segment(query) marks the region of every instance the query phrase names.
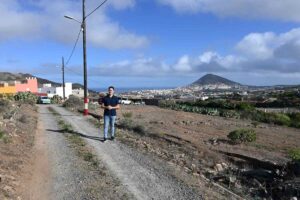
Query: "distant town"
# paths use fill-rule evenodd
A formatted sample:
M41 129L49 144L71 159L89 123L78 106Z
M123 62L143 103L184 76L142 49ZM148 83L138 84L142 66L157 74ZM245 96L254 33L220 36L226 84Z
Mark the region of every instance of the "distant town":
M283 94L287 92L291 92L296 95L300 95L300 85L290 86L252 86L242 85L219 76L211 74L207 74L189 85L171 89L139 90L125 92L118 94L123 104L135 104L158 105L160 100L189 101L195 101L200 100L204 101L210 99L223 99L237 101L244 101L257 104L268 105L272 104L275 106L282 107L279 103L287 106L285 107L296 107L300 103L295 100L282 103L282 99L278 99L278 94ZM0 95L13 95L19 92L30 92L35 94L38 96L46 96L50 98L57 96L63 99L63 88L61 84L31 76L23 77L14 76L11 74L8 80L0 80ZM80 85L67 82L65 85L65 98L67 99L71 95L83 98L84 95L84 91ZM98 98L106 94L104 93L98 93L94 91L89 91L89 96L90 102L98 102Z
M251 102L255 102L270 103L275 102L279 99L275 97L274 98L274 94L282 94L289 91L294 93L300 95L300 85L292 86L250 86L242 85L212 74L208 74L197 81L187 86L175 88L175 89L150 90L134 91L122 93L121 96L124 99L128 99L134 102L138 101L139 99L144 101L149 102L148 99L151 99L151 102L156 102L152 100L168 100L189 101L193 101L200 100L204 101L210 99L217 99L238 100Z

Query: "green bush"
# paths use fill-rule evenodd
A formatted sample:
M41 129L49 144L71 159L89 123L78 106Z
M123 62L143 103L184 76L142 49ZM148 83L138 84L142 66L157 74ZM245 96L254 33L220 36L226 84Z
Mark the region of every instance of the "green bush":
M19 101L25 103L27 103L33 105L37 103L37 101L38 97L34 94L30 92L19 92L14 96L14 100L17 101Z
M219 114L221 117L230 118L239 118L240 116L240 115L237 111L233 110L221 110Z
M288 154L289 156L292 160L296 161L300 161L300 149L299 148L295 148L290 150L289 149Z
M62 97L61 97L58 95L54 95L51 99L51 103L54 104L61 104L62 102Z
M274 123L278 125L280 125L289 126L291 123L290 117L285 114L280 113L276 113L275 116Z
M64 107L71 108L75 108L82 107L84 102L82 99L76 96L72 95L70 95L68 99L68 100L65 101L63 105Z
M5 133L4 132L0 130L0 139L2 139L5 135Z
M239 103L236 108L239 110L248 111L256 110L254 109L256 108L252 105L248 103L244 102L240 103Z
M192 112L207 115L219 116L228 118L232 118L252 120L258 122L280 125L281 126L288 126L298 128L300 128L300 113L292 113L288 114L280 113L266 113L262 111L256 110L254 106L246 102L241 102L239 103L222 100L196 101L198 102L180 102L161 100L159 102L159 106L166 108L188 112Z
M14 100L14 94L0 94L0 99L8 100L12 100L10 101Z
M0 141L3 141L4 144L7 144L12 142L11 138L8 136L10 135L8 135L4 132L0 130Z
M252 129L238 129L229 133L227 136L232 142L237 143L253 142L256 141L256 132Z
M291 113L290 115L289 113L290 120L291 118L291 122L290 126L297 128L300 128L300 113Z

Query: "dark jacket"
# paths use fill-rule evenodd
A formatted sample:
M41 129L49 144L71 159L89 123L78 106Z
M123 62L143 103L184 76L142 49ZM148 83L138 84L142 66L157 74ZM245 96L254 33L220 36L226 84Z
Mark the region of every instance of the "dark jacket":
M119 103L119 98L115 96L109 97L109 95L105 96L102 100L102 104L103 102L104 106L109 106L109 105L113 107L117 106ZM109 116L116 116L116 109L110 109L112 110L104 109L104 115Z

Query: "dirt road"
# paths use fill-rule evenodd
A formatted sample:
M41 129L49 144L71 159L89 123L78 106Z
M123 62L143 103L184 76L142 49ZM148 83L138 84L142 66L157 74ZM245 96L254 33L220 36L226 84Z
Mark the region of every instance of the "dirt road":
M38 200L41 199L45 200L76 199L80 200L85 199L129 199L131 196L125 187L119 186L119 182L113 177L107 174L107 170L103 167L101 162L97 168L92 167L84 160L80 157L72 145L61 131L58 125L56 117L48 110L48 106L40 105L38 113L39 115L38 130L35 142L33 161L32 165L27 167L25 171L25 180L22 189L22 199Z
M161 162L136 151L116 141L101 142L100 130L96 129L87 119L66 110L62 107L51 105L61 116L63 120L72 125L75 134L80 135L85 141L87 145L93 152L107 171L104 178L102 173L95 173L82 165L85 165L71 148L70 148L65 136L61 133L54 115L49 112L47 106L39 106L40 131L44 138L40 139L36 142L42 142L44 148L38 150L45 154L42 164L48 163L49 170L42 168L48 172L48 177L42 177L44 185L40 181L33 178L30 184L33 186L42 187L45 192L42 196L51 199L150 199L202 199L201 195L195 189L188 186L171 175L169 166L165 163ZM40 199L37 190L30 191L30 195L31 199ZM105 182L105 187L98 183ZM110 196L105 196L106 192L110 193ZM39 165L34 167L39 170Z

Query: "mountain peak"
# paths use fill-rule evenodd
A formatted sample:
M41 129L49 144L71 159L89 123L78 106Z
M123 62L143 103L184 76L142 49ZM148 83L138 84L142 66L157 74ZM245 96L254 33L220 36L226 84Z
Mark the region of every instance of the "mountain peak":
M219 84L223 84L231 86L236 85L242 85L238 83L227 79L217 75L211 74L207 74L205 75L196 81L191 84L194 85L210 85Z

